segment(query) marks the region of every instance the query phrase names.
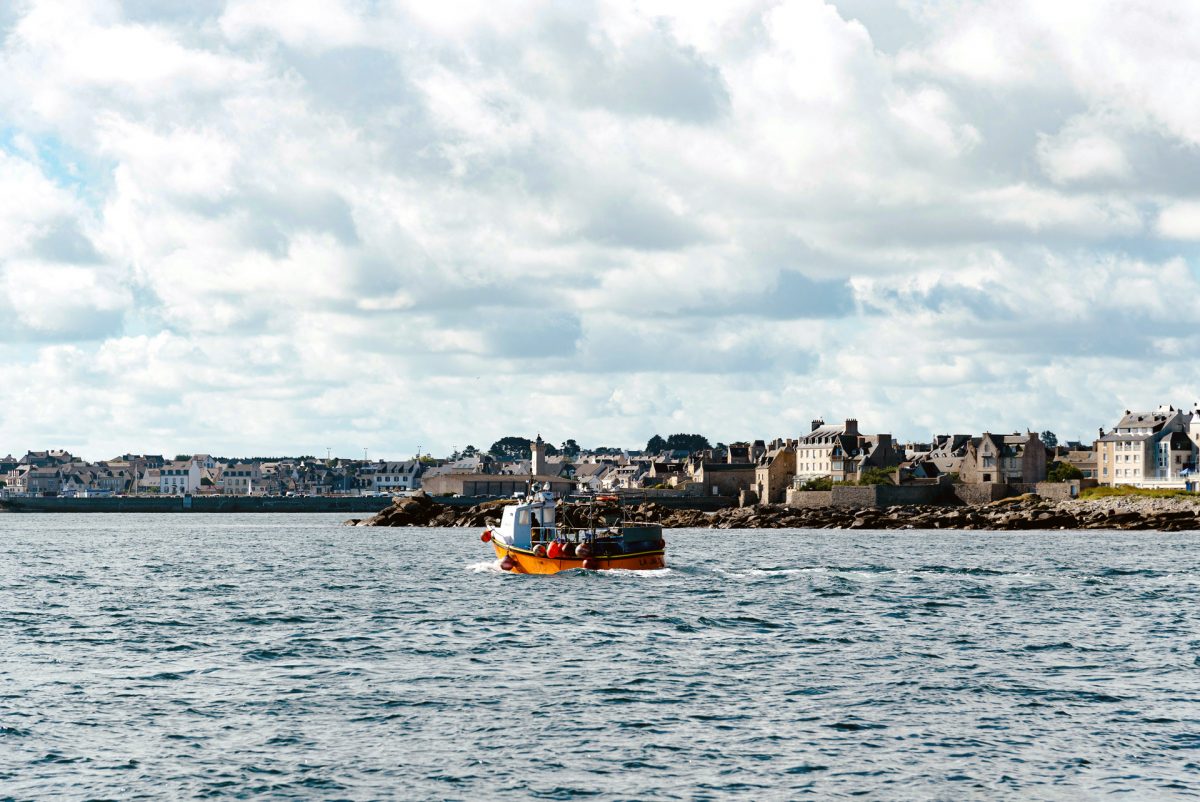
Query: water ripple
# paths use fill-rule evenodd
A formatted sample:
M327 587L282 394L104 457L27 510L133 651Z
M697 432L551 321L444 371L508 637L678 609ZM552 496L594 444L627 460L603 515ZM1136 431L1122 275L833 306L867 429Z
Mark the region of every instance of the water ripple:
M672 533L669 567L655 572L570 572L547 578L502 573L472 531L341 528L336 516L5 516L0 527L0 797L41 798L774 799L799 797L1076 799L1121 793L1136 799L1200 795L1200 644L1195 609L1200 576L1200 540L1187 533L720 532L689 530Z

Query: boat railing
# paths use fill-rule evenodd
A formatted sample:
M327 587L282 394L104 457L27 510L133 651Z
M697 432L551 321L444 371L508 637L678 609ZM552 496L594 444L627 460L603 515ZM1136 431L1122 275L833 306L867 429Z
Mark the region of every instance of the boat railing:
M588 535L592 538L616 533L606 528L597 526L540 526L531 528L531 542L535 544L552 542L556 537L564 536L569 540L578 542L582 535Z

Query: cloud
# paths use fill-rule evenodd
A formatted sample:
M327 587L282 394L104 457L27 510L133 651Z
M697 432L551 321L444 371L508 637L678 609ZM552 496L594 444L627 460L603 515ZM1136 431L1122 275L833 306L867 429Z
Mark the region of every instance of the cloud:
M223 34L234 43L250 40L257 36L281 42L290 47L318 51L361 43L368 38L361 10L339 0L230 0L221 16L218 24Z
M1171 203L1163 208L1159 215L1156 228L1159 235L1166 238L1181 240L1200 240L1200 201L1188 200L1179 200Z
M1181 334L1195 317L1200 118L1186 99L1200 72L1200 14L1189 6L1107 1L1078 6L992 0L926 3L800 0L691 4L613 0L584 4L230 0L167 4L136 0L29 0L0 7L0 403L9 408L32 392L55 400L0 421L0 436L19 448L73 444L106 450L317 451L326 446L400 455L540 429L559 440L638 444L655 430L706 431L715 440L797 434L812 417L856 414L865 426L923 437L931 430L1041 426L1089 431L1132 398L1188 390ZM62 427L62 416L83 404L95 426ZM1064 393L1055 376L1087 384L1088 394ZM1138 390L1099 376L1145 375Z
M1097 120L1076 119L1069 122L1054 137L1043 134L1039 137L1037 156L1042 168L1055 184L1065 184L1098 178L1127 178L1131 173L1132 169L1120 144L1107 134Z

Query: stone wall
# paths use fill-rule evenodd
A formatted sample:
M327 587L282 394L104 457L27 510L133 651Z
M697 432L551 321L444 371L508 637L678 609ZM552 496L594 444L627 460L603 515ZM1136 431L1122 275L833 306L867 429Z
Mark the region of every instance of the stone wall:
M967 505L978 505L987 504L1009 496L1013 492L1007 484L993 482L991 483L968 483L952 485L953 493L958 500Z
M852 508L878 508L901 505L921 505L951 503L953 499L945 485L933 484L895 486L891 485L836 486L830 491L810 491L788 490L786 506L798 508L837 507Z
M877 505L883 507L899 505L918 505L943 504L952 501L952 497L949 493L948 485L929 484L890 486L884 485L878 486Z
M832 491L805 491L793 489L789 489L786 494L786 506L796 508L817 508L830 507L832 500Z
M879 491L882 486L869 485L865 486L835 486L831 492L832 496L831 503L833 507L845 507L860 508L880 506L879 501Z
M1047 482L1039 482L1036 486L1036 493L1044 498L1055 501L1062 501L1077 498L1083 489L1099 486L1095 479L1084 479L1057 483Z
M1049 500L1058 501L1076 498L1082 488L1096 486L1095 480L1078 480L1064 483L1010 484L995 482L990 483L853 486L836 486L830 491L808 491L788 490L786 506L800 508L838 507L851 508L880 508L905 505L931 505L960 503L972 506L985 505L1001 499L1028 493L1035 493Z

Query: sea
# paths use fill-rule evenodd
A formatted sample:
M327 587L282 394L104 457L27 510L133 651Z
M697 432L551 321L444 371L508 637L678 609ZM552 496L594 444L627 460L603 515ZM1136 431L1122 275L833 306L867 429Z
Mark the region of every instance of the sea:
M501 573L475 529L345 528L339 515L0 514L0 799L788 800L793 799L1169 799L1200 796L1200 533L737 530L670 530L666 570L524 576Z

